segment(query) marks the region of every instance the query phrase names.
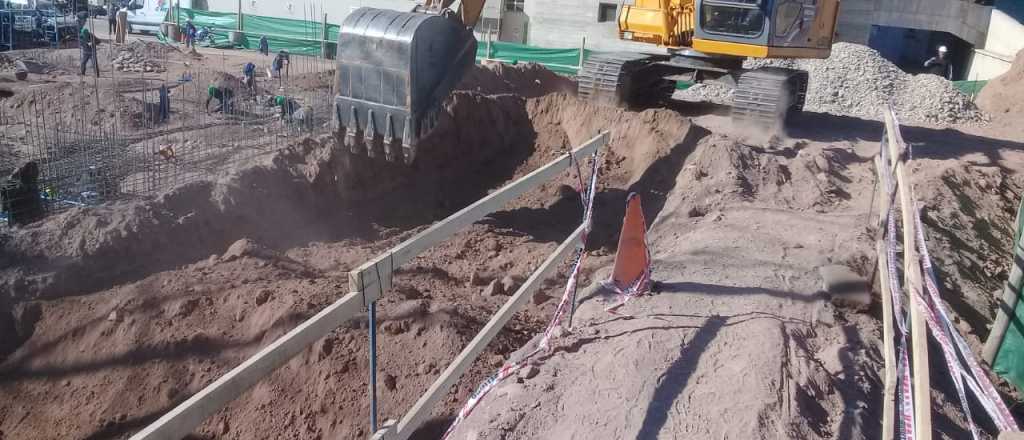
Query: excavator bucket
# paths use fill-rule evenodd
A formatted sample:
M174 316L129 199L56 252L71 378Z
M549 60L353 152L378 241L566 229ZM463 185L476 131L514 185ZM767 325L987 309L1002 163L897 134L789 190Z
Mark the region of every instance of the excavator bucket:
M474 63L477 43L471 31L456 16L411 12L401 12L363 7L348 16L341 26L338 44L334 127L352 153L375 157L381 154L389 161L401 160L410 165L416 157L418 141L433 129L437 122L441 104Z

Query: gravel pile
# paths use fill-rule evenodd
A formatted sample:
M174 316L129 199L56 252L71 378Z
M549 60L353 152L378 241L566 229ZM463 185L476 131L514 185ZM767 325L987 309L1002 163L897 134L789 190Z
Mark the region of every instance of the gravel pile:
M872 119L881 119L881 110L887 102L892 102L901 120L912 122L939 123L947 124L985 121L988 117L979 110L969 98L954 88L951 83L937 76L928 74L912 75L905 73L874 50L861 45L849 43L835 43L829 59L784 60L749 59L743 66L749 69L768 66L803 69L809 72L810 79L805 110ZM691 92L691 96L683 99L703 99L713 102L723 103L723 87L710 85Z
M9 72L15 70L15 60L12 58L4 54L0 54L0 72Z
M176 50L168 46L157 43L140 41L135 41L125 47L116 55L112 61L113 66L117 71L134 72L161 72L165 71L164 65L154 60L168 57L177 54Z
M114 69L125 72L162 72L165 70L162 65L139 54L126 50L117 55L112 61Z

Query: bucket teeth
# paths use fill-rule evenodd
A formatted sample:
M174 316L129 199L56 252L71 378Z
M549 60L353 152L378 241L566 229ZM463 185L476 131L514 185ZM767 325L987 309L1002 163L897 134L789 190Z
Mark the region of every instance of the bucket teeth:
M350 107L350 113L349 124L347 125L344 143L350 150L354 154L361 154L358 136L358 126L359 128L357 110L355 107Z
M375 140L376 128L374 122L374 113L371 108L367 113L367 125L364 131L364 139L366 147L366 153L368 157L376 157L375 144Z
M412 164L415 159L416 148L413 144L414 136L414 129L412 119L406 116L402 141L403 157L406 164Z
M383 140L383 147L386 160L391 161L395 161L397 152L394 149L394 133L392 117L391 113L387 113L385 120L385 126Z

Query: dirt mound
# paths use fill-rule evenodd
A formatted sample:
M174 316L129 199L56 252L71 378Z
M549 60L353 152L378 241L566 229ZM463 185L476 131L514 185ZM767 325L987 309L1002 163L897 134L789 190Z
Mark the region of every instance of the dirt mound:
M486 94L515 94L527 98L532 98L554 93L576 94L576 85L574 80L551 71L539 64L529 63L512 65L501 63L491 63L483 65L474 66L455 89L459 90L474 91Z
M1015 120L1024 114L1024 72L1024 51L1018 52L1010 69L1003 74L989 81L979 94L977 100L978 106L998 119Z

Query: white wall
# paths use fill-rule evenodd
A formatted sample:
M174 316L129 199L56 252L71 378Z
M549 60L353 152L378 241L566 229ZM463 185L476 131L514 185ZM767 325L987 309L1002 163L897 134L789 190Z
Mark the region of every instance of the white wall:
M988 80L1000 75L1008 70L1012 63L1012 58L1008 57L981 49L976 49L972 54L970 65L966 80Z
M314 21L319 21L323 13L328 13L327 22L334 24L340 24L351 11L362 6L399 10L411 10L415 3L411 0L329 0L317 1L295 0L242 0L242 13L247 14L296 19L308 19ZM209 10L219 12L238 12L238 0L207 0Z
M620 4L620 0L526 0L524 11L528 17L527 36L528 44L542 47L561 48L578 48L584 35L587 40L587 48L608 51L615 50L657 52L663 50L651 45L619 40L617 23L613 21L598 23L598 3ZM630 0L625 4L632 4Z

